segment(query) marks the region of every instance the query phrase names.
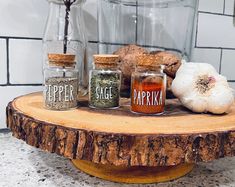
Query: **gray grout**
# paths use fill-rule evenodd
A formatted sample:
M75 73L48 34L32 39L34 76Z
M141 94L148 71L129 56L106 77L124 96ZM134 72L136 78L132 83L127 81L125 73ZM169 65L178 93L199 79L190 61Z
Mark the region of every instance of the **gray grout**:
M220 59L219 72L221 74L222 65L223 53L223 49L221 49L220 55Z
M10 82L10 74L9 59L9 38L6 38L6 54L7 60L6 58L7 68L7 84L11 83Z
M203 11L198 11L198 13L208 14L215 15L224 16L231 17L235 17L235 15L233 15L222 13L218 13Z
M0 134L3 133L5 134L11 132L10 129L6 128L2 128L4 129L0 129Z
M225 12L226 0L224 0L223 5L223 14L225 14Z

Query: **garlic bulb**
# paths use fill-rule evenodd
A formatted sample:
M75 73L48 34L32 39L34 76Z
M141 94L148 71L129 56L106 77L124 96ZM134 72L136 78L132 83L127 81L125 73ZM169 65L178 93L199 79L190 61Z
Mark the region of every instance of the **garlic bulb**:
M203 113L210 112L216 114L222 114L229 111L229 110L233 104L234 100L233 90L229 86L227 80L224 76L218 74L214 67L212 65L204 63L183 63L179 69L173 82L171 89L174 94L181 102L184 106L193 111L199 113Z

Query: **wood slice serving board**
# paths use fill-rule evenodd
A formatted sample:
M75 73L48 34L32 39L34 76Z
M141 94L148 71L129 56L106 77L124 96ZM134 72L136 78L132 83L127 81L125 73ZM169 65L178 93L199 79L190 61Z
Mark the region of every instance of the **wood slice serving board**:
M161 116L144 116L133 114L129 111L129 100L125 99L121 100L122 106L119 110L96 110L88 108L85 100L79 103L78 109L67 111L51 111L43 108L43 100L42 93L35 93L20 97L8 104L7 111L7 125L12 131L14 136L25 141L31 145L49 152L58 154L74 160L75 165L86 172L108 180L135 183L156 182L168 180L182 176L192 169L192 164L203 161L207 162L227 156L235 156L235 104L228 115L196 114L192 113L180 105L177 100L171 100L167 101L166 110L165 114ZM139 171L139 167L150 167L149 174L152 175L140 181L136 180L141 178L138 172L138 177L131 179L125 171L133 173L133 166ZM110 178L110 167L117 167L116 176ZM160 167L164 176L153 175L152 172L156 172L156 167ZM171 168L171 175L165 173L166 167ZM148 172L142 169L147 176ZM107 166L105 170L102 166ZM172 176L172 166L174 173Z

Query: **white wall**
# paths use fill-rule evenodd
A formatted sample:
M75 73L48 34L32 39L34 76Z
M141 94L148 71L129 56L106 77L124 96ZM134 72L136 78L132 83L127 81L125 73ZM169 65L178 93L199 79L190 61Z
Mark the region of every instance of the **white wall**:
M18 96L27 93L41 90L42 77L41 68L42 70L41 40L48 10L48 5L46 0L20 0L8 1L0 0L0 88L0 128L5 128L5 108L8 102ZM198 20L195 47L193 51L193 59L196 61L208 62L214 65L216 69L226 76L229 80L232 87L235 88L235 30L233 14L234 8L234 0L200 0L198 15ZM96 41L96 23L93 21L96 20L96 0L87 0L84 8L88 37L89 41ZM96 51L96 44L90 42L89 46L92 51Z

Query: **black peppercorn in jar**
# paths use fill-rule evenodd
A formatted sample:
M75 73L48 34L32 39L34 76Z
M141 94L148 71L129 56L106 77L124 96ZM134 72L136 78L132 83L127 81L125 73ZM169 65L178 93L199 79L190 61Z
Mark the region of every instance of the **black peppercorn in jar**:
M94 55L94 69L90 71L89 86L89 106L93 108L95 108L110 109L119 107L120 92L121 80L121 71L118 70L118 64L119 56L117 55Z
M52 110L67 110L72 109L77 107L78 85L79 85L78 76L78 72L75 68L75 55L63 54L50 54L48 55L49 63L49 67L44 70L44 104L45 108Z

